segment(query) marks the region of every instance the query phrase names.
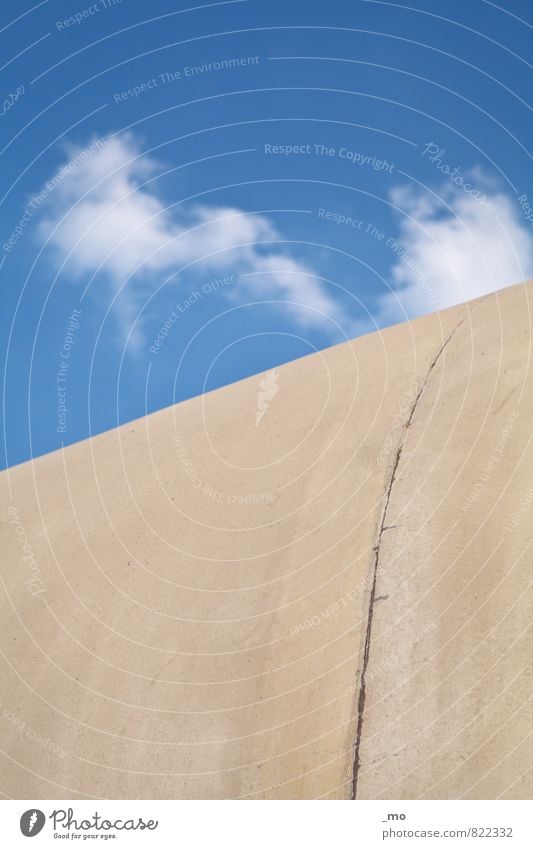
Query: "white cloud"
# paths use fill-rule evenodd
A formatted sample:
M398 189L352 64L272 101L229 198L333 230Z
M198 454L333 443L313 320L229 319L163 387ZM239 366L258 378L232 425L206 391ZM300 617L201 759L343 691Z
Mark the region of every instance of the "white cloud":
M141 153L138 143L131 134L110 138L86 157L77 149L69 150L70 157L77 165L56 175L54 188L49 197L49 215L40 229L61 262L66 262L71 274L85 277L99 271L107 276L118 290L127 280L127 297L123 302L122 320L131 321L146 294L174 272L190 264L189 270L221 272L228 269L239 274L238 295L241 300L293 300L305 305L284 307L302 327L316 327L335 332L331 320L340 321L342 317L338 303L327 293L325 286L308 268L281 248L263 243L281 238L273 224L264 215L249 213L237 208L191 204L185 208L168 209L157 194L151 179L162 169L156 159Z
M478 168L474 175L480 188L485 188L484 203L450 182L441 185L437 196L429 191L410 187L395 188L389 198L402 216L399 235L389 247L396 257L391 270L393 292L380 297L377 307L376 320L379 325L417 316L485 295L533 276L533 244L529 229L521 219L517 207L507 195L495 188Z
M378 298L372 310L374 321L351 322L327 288L327 284L281 246L267 243L283 238L266 215L249 213L239 208L194 203L168 208L154 188L163 166L152 156L143 154L133 134L122 134L95 145L90 155L78 148L68 149L70 166L63 167L47 185L48 216L40 230L70 274L86 280L92 274L104 275L121 292L119 320L127 333L146 297L169 277L177 287L191 273L236 274L238 283L224 292L238 302L269 300L287 302L279 308L302 328L318 328L335 336L335 321L353 334L441 309L486 294L533 276L533 249L530 232L515 203L477 168L471 179L484 193L485 203L447 179L434 195L429 189L398 187L390 193L390 201L397 209L400 233L383 249L391 252L390 292Z

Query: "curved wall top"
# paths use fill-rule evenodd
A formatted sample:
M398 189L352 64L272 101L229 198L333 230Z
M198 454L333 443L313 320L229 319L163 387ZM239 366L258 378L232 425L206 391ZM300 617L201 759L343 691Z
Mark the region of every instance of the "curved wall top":
M527 775L532 753L527 738L533 719L527 700L531 687L530 597L533 491L531 332L533 284L522 284L464 305L349 342L178 405L3 473L0 478L3 561L1 590L2 678L0 790L11 798L519 798L532 794Z

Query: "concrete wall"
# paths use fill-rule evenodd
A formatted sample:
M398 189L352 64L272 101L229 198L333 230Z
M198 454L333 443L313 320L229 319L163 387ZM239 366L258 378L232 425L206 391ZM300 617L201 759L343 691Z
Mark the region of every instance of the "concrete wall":
M171 408L0 475L2 677L0 791L17 798L519 798L531 795L528 693L531 689L530 594L533 491L531 332L533 284L527 284L324 351Z

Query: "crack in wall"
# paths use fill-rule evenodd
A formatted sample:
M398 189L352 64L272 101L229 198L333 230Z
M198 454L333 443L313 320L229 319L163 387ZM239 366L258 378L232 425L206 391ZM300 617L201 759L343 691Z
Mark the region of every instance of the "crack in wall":
M369 660L373 618L380 561L380 553L381 541L384 531L391 529L396 525L386 525L387 513L393 487L408 431L410 427L419 402L424 393L431 375L443 352L466 319L462 319L445 339L435 356L429 367L423 382L414 400L403 430L395 456L386 490L376 544L373 548L374 554L374 560L365 639L362 668L360 678L359 694L357 704L357 724L352 777L352 799L356 800L359 774L361 764L360 753L364 720L364 713L366 698L366 673Z

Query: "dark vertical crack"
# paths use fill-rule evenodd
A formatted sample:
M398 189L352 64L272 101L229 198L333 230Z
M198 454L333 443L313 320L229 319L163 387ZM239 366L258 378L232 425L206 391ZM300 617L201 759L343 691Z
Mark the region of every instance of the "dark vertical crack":
M366 697L366 674L369 660L377 582L380 562L380 551L383 532L395 525L386 525L387 513L392 491L403 450L407 433L412 421L419 402L424 393L433 370L446 347L466 319L462 319L447 337L439 349L429 367L424 380L416 395L403 428L402 435L394 459L391 472L385 492L384 504L378 531L376 544L373 549L374 553L374 559L372 575L372 583L369 600L364 650L357 706L357 724L352 777L352 799L356 800L359 772L361 764L360 757L361 744L364 721L364 713Z

